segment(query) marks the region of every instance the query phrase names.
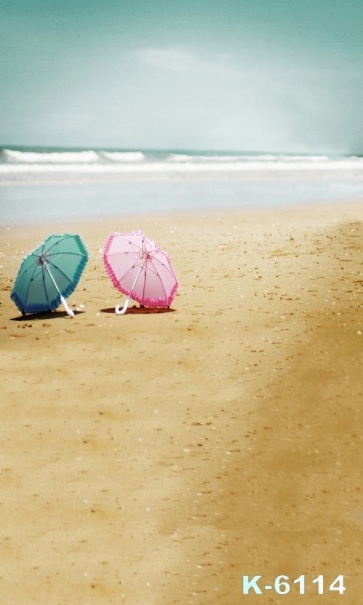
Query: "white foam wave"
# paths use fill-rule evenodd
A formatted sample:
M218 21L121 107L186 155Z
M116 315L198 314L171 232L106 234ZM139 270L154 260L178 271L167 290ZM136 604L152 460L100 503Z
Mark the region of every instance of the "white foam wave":
M98 154L93 150L77 152L26 152L15 150L4 149L4 155L7 161L20 163L33 164L67 164L74 163L78 164L83 163L90 163L99 161Z
M166 161L171 162L183 162L210 163L222 163L231 162L244 161L245 158L242 156L229 156L225 155L219 156L194 155L180 154L169 154L166 159Z
M166 156L166 161L175 163L180 162L187 163L211 163L215 164L220 163L226 163L247 162L245 163L258 162L267 163L271 165L282 162L295 163L297 164L302 162L311 164L314 163L330 162L332 159L327 156L318 155L314 156L301 156L279 155L266 154L256 155L198 155L173 153Z
M192 162L194 158L194 156L192 156L184 154L170 154L166 157L166 161L173 162Z
M73 172L79 170L105 173L142 171L149 172L168 172L236 171L251 172L263 170L281 171L296 170L322 170L361 169L363 162L363 158L354 156L337 158L320 155L305 156L301 155L277 155L273 154L245 155L228 153L224 154L209 154L186 152L120 151L94 150L72 151L68 150L60 151L27 151L3 149L2 153L3 163L0 159L1 172L11 172L13 166L19 166L29 171L31 165L37 170L36 165L41 170L45 170L45 166L49 165L54 172Z
M0 174L63 174L118 174L177 174L210 173L232 173L281 172L306 172L358 171L363 173L363 158L345 158L347 159L310 161L304 159L296 160L292 162L275 160L271 162L258 160L227 162L164 162L146 162L82 163L46 163L42 164L36 163L9 163L0 164Z
M307 156L301 155L284 155L263 154L259 155L249 155L243 156L244 161L248 161L271 162L269 163L279 162L300 163L298 162L310 163L314 163L329 162L334 161L329 156L321 155L311 155Z
M139 151L131 152L114 152L100 151L100 157L111 161L120 162L141 162L145 160L145 157L143 153Z

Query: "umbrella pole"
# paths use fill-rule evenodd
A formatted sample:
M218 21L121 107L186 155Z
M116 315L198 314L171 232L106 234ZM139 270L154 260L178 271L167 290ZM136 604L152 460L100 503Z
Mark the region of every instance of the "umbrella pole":
M46 263L45 265L46 269L54 285L60 296L61 300L62 303L67 313L70 317L74 317L74 313L73 311L68 305L66 300L62 295L51 272Z
M139 268L138 272L132 285L130 293L127 298L122 308L121 309L121 305L117 305L115 308L115 313L119 315L125 314L127 310L132 294L140 274L140 273L144 266L144 263L142 263Z

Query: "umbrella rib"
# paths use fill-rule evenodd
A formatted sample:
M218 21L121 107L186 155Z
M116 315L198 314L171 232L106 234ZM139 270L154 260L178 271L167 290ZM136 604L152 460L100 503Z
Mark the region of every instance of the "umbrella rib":
M116 277L119 284L130 272L137 268L137 265L135 264L126 270L125 272L121 277L115 276ZM136 284L134 284L133 288L134 288Z
M107 258L115 257L117 258L120 254L124 255L126 254L132 258L132 255L134 255L135 262L136 261L140 260L140 255L138 251L130 251L124 252L124 251L120 253L121 252L116 251L116 252L109 253L107 254Z
M152 263L156 273L157 273L157 269L155 265L154 266L154 262L159 263L171 276L175 278L175 274L174 273L171 269L169 265L157 258L153 257L150 261Z
M43 267L41 268L42 280L44 289L44 293L47 300L48 305L50 308L50 302L47 289L45 283L45 273ZM28 286L25 298L25 307L26 307L31 284L33 280L35 274L38 267L36 265L34 268L33 274Z
M69 251L60 251L62 252L57 251L51 252L49 255L47 250L47 256L48 258L52 256L58 256L64 254L65 254L68 256L74 256L87 257L87 255L81 252Z
M66 274L62 269L60 269L58 265L57 265L53 262L48 259L47 264L53 266L51 267L57 270L64 276L67 281L72 283L72 281Z
M143 290L143 294L142 298L144 299L145 297L145 293L147 277L147 264L144 263L143 267L144 271L144 279Z
M48 307L50 307L50 303L47 289L45 283L45 273L43 269L42 268L42 272L43 280L44 290L46 297L48 305Z
M63 238L57 240L50 246L45 250L47 257L53 256L65 253L68 257L68 255L77 256L88 259L88 254L80 250L78 251L67 251L67 250L59 252L60 251L54 251L52 252L53 247L58 245L60 241L62 244L65 240L74 238L75 236L72 234L66 234L60 237ZM44 242L43 247L43 252L44 254L45 243L47 242Z
M137 274L131 287L130 292L128 296L129 299L132 298L132 294L135 288L141 272L144 267L144 263L139 266Z
M60 241L64 242L62 241L75 237L71 234L66 234L60 237L63 239L58 239L50 246L46 249L46 252L48 252L55 246L59 244L59 240ZM45 241L43 244L43 251L45 247L46 240Z
M33 273L31 278L29 281L28 287L26 293L25 299L25 303L24 308L26 308L28 297L31 285L35 274L37 269L37 265L35 265ZM25 272L22 274L25 275Z
M157 259L154 257L153 256L152 261L155 261L161 265L172 275L174 276L174 274L173 272L167 264L159 259Z
M151 265L153 269L156 276L159 280L164 293L165 298L167 298L167 294L164 286L163 281L156 268L154 264L152 259L148 259L148 260L144 266L144 282L142 294L142 298L145 298L145 294L147 278L147 274L148 270L148 266Z
M159 280L165 296L166 299L167 297L167 295L163 280L162 279L157 269L154 264L154 259L153 259L149 261L155 271L155 274ZM164 263L161 263L161 261L157 261L164 267L165 267ZM146 282L146 279L145 280Z

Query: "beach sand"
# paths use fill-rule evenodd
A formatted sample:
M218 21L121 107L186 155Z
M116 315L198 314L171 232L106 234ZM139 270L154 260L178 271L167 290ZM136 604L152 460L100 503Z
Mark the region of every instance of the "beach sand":
M363 425L363 203L355 202L290 209L132 217L46 226L1 228L1 346L2 370L0 508L0 601L7 605L142 605L333 604L360 605L363 591L363 485L362 481ZM100 251L109 232L139 228L169 252L181 286L169 312L158 312L132 307L124 317L112 312L122 299L104 272ZM51 232L80 232L91 256L76 292L68 299L77 316L70 318L61 309L49 315L21 317L9 296L21 259ZM242 595L242 577L259 575L263 595ZM279 595L273 586L276 576L289 576L290 594ZM329 584L339 575L344 575L345 595L329 591ZM299 584L292 581L305 574L305 596L299 595Z

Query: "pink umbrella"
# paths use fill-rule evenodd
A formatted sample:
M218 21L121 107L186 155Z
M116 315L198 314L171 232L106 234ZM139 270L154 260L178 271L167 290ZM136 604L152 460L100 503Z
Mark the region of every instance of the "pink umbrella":
M146 307L170 307L178 288L178 282L169 257L161 248L151 241L140 231L133 231L129 233L111 233L106 241L103 252L103 261L107 272L114 286L128 297L122 308L117 305L114 311L118 314L125 314L131 298Z

